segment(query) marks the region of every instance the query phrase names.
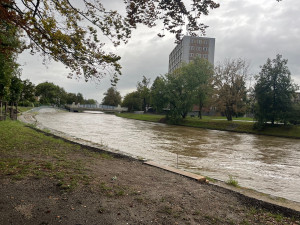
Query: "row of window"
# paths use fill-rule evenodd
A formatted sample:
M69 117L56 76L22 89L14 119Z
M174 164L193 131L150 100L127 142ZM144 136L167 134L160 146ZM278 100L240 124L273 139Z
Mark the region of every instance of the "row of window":
M197 57L204 58L208 59L208 55L206 54L190 53L190 58Z
M202 47L190 46L190 50L195 51L193 50L200 51L208 51L208 47Z
M191 42L191 43L198 44L208 44L208 40L192 39Z

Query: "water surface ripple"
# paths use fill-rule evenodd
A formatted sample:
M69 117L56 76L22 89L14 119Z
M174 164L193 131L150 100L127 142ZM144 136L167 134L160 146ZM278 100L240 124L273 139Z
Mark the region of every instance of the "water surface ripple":
M36 117L39 122L45 126L64 133L75 138L79 138L96 143L102 144L111 148L139 157L155 161L161 164L176 167L178 153L178 167L193 172L197 173L224 181L228 180L229 175L234 177L238 181L241 186L295 201L300 202L300 140L256 135L243 134L228 132L166 125L120 118L113 115L103 114L81 113L51 113L45 109L40 111L39 115Z

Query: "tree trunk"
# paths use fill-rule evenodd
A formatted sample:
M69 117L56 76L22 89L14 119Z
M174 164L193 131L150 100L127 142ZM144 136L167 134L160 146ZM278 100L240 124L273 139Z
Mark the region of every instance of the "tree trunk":
M200 103L199 106L198 118L201 119L202 119L202 112L203 104Z
M15 118L17 121L18 113L18 102L16 102L16 114Z
M147 99L143 98L143 107L142 105L143 109L141 110L143 110L145 114L146 112L146 100Z
M2 110L3 104L1 99L0 102L0 108L1 106L0 111L1 109L0 116L0 121L5 119L3 115L3 108Z
M4 119L6 119L7 115L7 110L8 106L7 108L7 102L5 102L5 106Z
M232 121L232 114L230 110L231 109L226 109L225 111L225 115L228 121Z
M13 121L13 108L14 104L12 103L11 102L11 106L9 110L10 112L10 117Z

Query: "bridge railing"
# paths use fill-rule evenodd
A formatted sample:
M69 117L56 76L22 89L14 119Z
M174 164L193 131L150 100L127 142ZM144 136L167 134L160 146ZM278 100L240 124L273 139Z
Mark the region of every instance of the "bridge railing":
M75 104L73 103L72 105L68 104L69 105L65 105L69 108L76 109L81 109L79 108L84 109L102 110L104 111L108 110L117 111L128 111L128 108L126 107L122 107L118 105L117 107L115 106L104 105L98 104L83 104L85 105Z

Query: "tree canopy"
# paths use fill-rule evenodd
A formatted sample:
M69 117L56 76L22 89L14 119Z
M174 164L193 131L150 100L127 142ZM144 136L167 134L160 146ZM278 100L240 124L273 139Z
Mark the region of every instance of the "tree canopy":
M107 90L108 91L104 93L105 97L103 98L102 103L104 105L117 106L121 104L122 96L121 98L120 92L117 91L115 87L111 87Z
M147 109L148 106L149 108L150 100L150 91L149 86L150 82L150 78L146 78L144 75L142 81L137 83L137 91L142 100L142 109L145 113Z
M20 96L19 95L21 91L22 87L19 82L19 66L16 62L16 58L18 51L22 48L22 44L19 39L18 30L12 25L0 20L0 104L1 112L0 116L2 116L2 105L4 101L6 105L8 102L12 103L12 101L18 101Z
M215 104L220 111L224 113L228 121L232 121L232 116L237 115L240 113L244 113L246 109L246 89L245 84L246 78L248 74L248 66L245 60L239 59L233 60L225 60L223 64L221 62L215 69L214 86L216 91L215 100Z
M255 94L257 105L255 115L259 122L260 123L264 123L270 120L273 125L275 121L282 121L286 123L288 118L287 117L292 109L292 98L294 93L295 95L296 86L291 79L291 74L287 66L287 60L282 58L282 56L278 54L275 59L267 59L267 62L261 67L261 71L256 78L257 82L255 86Z
M192 111L193 106L197 104L201 104L200 109L201 109L205 102L205 100L208 96L211 88L210 84L213 73L213 66L206 59L196 58L188 64L183 64L180 68L176 70L172 73L166 75L165 82L165 87L164 96L167 100L169 108L168 116L172 121L170 122L177 122L181 119L187 116L188 112Z
M142 104L142 98L140 96L139 92L135 91L127 94L126 94L124 98L122 103L122 107L127 107L129 112L134 111L139 111L143 108L141 108Z
M207 60L202 58L196 57L189 66L185 67L186 73L192 75L190 78L194 84L195 86L195 102L199 107L198 117L202 119L202 115L201 112L203 108L204 105L208 102L212 95L213 90L212 81L213 81L214 69L213 65Z
M31 48L32 53L39 52L61 62L71 70L69 77L83 75L86 80L93 78L100 79L108 73L112 74L112 81L117 81L117 77L121 72L121 67L118 62L121 58L113 53L104 51L105 42L103 37L107 36L116 47L121 43L126 43L131 36L132 30L136 28L138 24L143 24L149 27L156 26L158 21L162 21L163 25L163 29L175 34L178 41L183 33L182 26L186 24L190 35L195 35L199 31L205 32L206 26L199 20L201 15L208 15L210 9L214 9L220 6L213 1L189 0L192 9L188 10L183 0L172 1L158 0L124 0L124 7L127 9L125 15L121 15L117 10L107 10L101 0L82 0L78 1L60 0L24 0L20 1L14 0L2 0L0 3L0 20L15 27L24 32L30 41L26 47ZM162 31L158 36L164 36Z
M164 108L167 107L168 101L167 103L166 94L166 82L165 77L161 76L158 76L154 81L150 89L150 103L156 112L161 113L162 113Z

